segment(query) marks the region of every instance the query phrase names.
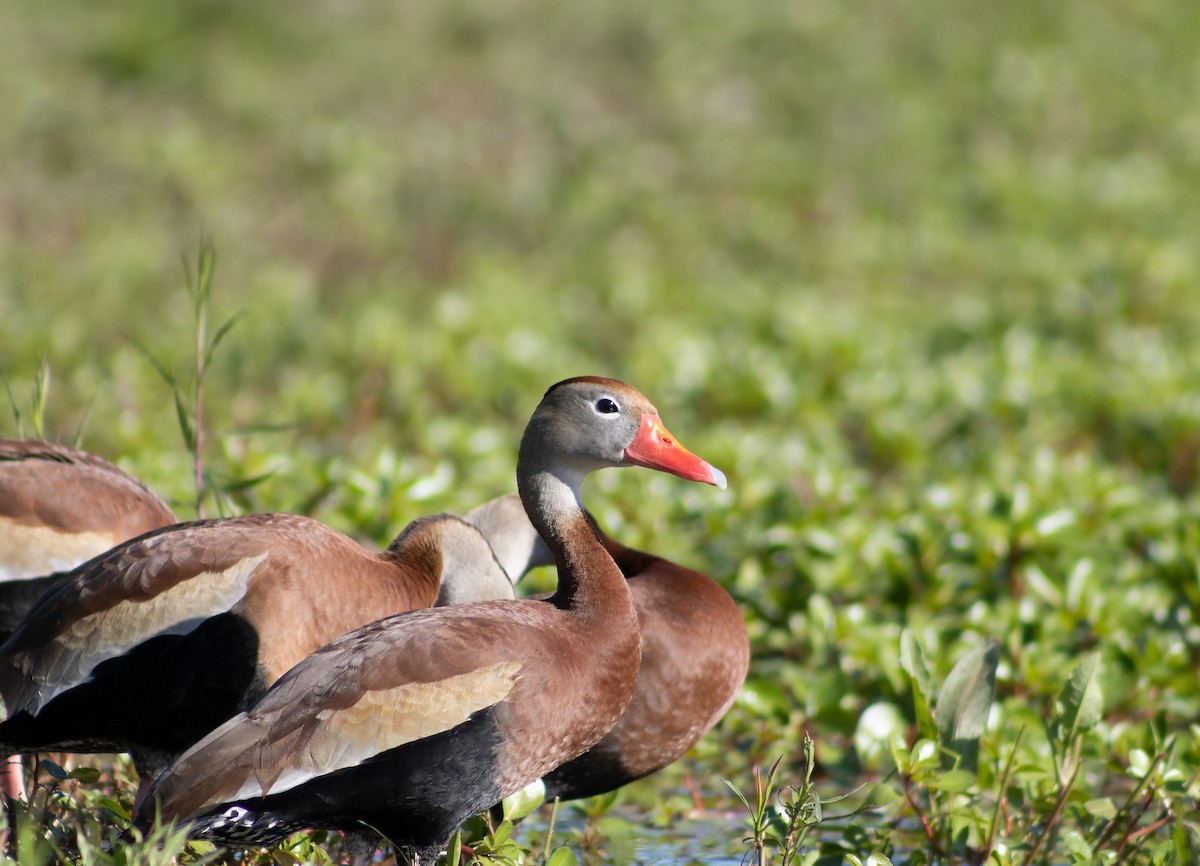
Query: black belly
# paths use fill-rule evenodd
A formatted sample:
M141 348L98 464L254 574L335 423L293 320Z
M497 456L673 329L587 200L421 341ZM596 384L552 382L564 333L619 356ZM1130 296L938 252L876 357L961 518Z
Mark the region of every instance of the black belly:
M299 828L327 828L353 832L371 828L402 849L425 851L439 850L463 821L499 800L500 790L496 782L498 753L502 738L493 708L488 708L451 730L376 755L361 764L311 780L279 794L224 804L198 818L191 834L233 846L274 844Z

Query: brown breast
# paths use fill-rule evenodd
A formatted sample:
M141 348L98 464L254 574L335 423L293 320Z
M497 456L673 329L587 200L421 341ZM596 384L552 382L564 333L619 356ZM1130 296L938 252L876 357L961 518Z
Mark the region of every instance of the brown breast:
M589 752L553 771L545 778L548 796L573 799L608 792L658 770L679 758L725 714L745 679L749 663L749 642L742 615L729 594L707 575L629 548L602 534L607 547L627 577L640 624L643 654L635 692L627 709L615 726Z

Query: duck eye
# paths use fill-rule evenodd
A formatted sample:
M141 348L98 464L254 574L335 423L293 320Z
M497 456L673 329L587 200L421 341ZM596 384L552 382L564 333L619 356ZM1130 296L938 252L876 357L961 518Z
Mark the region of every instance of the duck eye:
M616 403L612 400L608 398L602 398L596 401L595 407L597 411L603 414L610 414L617 413L619 409Z

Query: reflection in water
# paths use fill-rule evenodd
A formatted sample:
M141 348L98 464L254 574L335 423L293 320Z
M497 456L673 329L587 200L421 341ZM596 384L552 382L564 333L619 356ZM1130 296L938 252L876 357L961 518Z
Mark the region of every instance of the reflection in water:
M567 845L574 849L582 864L625 863L638 866L742 866L747 849L742 840L746 833L744 817L736 814L715 814L702 819L679 819L670 827L653 826L645 815L634 808L616 808L595 819L590 819L570 804L561 804L555 823L555 846ZM525 843L540 839L546 830L546 810L542 809L527 819L517 829Z

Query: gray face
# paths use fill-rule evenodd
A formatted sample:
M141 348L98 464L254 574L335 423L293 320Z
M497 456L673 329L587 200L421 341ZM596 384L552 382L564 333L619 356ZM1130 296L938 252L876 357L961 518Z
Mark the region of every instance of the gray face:
M533 415L522 444L522 451L531 446L560 466L568 466L582 474L604 467L624 465L625 451L637 434L643 415L656 412L653 407L641 394L615 380L589 379L566 380L550 389Z

